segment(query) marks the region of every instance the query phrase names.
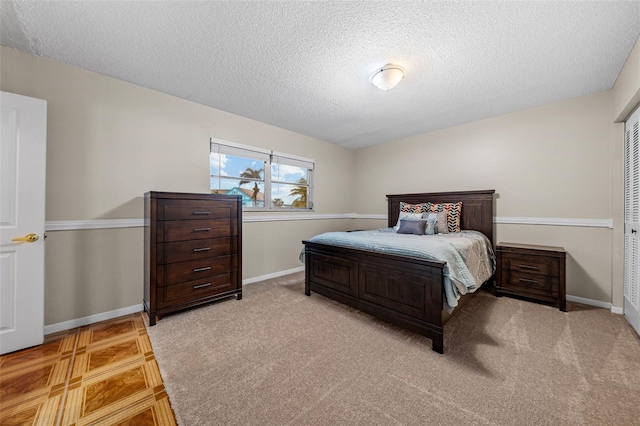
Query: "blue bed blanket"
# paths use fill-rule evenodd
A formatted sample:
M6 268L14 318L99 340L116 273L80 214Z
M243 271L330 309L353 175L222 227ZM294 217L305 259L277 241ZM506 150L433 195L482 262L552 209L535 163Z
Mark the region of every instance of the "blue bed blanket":
M377 230L350 232L329 232L318 235L308 240L311 242L377 252L446 262L444 269L444 307L449 312L458 305L459 296L476 291L495 271L495 257L491 244L484 234L479 232L466 230L456 233L429 235L397 234L392 227ZM304 248L299 258L304 263Z

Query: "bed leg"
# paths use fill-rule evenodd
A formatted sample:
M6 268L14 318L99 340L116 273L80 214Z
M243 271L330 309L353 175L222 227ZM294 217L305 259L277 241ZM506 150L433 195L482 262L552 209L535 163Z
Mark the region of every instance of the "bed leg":
M444 353L443 342L443 337L444 336L440 335L438 337L432 338L432 350L438 353L442 354Z

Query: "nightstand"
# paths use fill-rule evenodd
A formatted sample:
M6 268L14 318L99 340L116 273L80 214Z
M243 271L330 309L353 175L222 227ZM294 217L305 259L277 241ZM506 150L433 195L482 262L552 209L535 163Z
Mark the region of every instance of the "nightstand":
M495 291L497 296L508 295L518 296L542 302L551 303L562 311L566 313L566 251L561 247L506 243L499 243L496 248L497 265Z

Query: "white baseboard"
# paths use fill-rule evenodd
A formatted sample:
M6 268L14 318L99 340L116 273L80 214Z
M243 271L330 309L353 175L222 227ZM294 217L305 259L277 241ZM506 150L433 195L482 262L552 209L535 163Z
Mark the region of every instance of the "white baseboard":
M81 318L66 321L44 326L44 334L46 335L74 328L88 325L99 322L142 311L144 306L140 304L93 315ZM299 272L304 271L304 266L255 277L249 279L243 280L243 285L250 284Z
M613 314L623 314L623 308L614 306L610 303L576 296L566 295L566 300L571 302L580 303L586 305L598 307L610 310Z
M46 335L66 330L99 322L142 311L144 306L140 304L93 315L81 318L66 321L54 324L44 326L44 334Z
M624 314L624 310L623 307L616 307L612 305L611 308L611 312L615 314L623 315Z
M243 285L252 284L258 282L283 276L295 273L304 271L305 269L304 265L296 268L291 269L255 277L243 280Z

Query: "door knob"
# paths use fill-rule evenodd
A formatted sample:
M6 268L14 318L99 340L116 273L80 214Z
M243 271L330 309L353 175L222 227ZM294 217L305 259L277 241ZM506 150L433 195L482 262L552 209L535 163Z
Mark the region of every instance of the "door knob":
M23 237L12 238L13 243L14 242L33 242L38 241L39 237L38 235L34 233L30 233Z

